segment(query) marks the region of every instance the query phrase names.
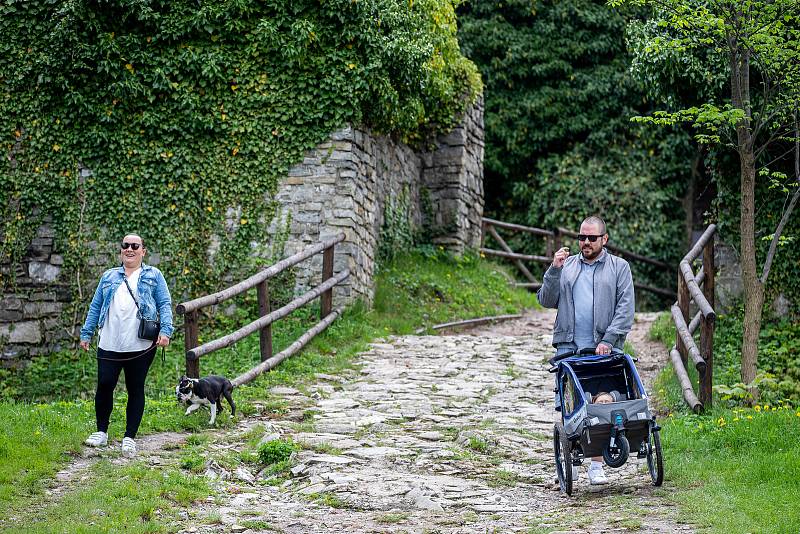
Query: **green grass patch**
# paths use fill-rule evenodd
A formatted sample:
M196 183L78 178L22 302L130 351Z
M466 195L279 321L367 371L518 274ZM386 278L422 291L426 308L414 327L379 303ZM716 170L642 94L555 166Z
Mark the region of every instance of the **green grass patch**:
M796 532L800 521L800 478L800 460L794 448L800 437L800 411L786 406L765 408L760 405L753 409L721 409L705 416L686 415L667 417L662 430L665 463L666 485L678 487L672 496L688 514L688 519L715 532Z
M497 469L488 480L488 485L491 487L514 487L519 480L519 476L513 472L501 469Z
M381 515L376 518L376 522L384 524L395 524L400 523L408 519L412 515L407 512L397 512L393 513L389 512Z
M266 442L259 447L258 452L258 458L261 463L267 466L288 461L292 453L300 449L300 446L289 439L274 439Z
M92 485L83 485L76 491L65 495L63 499L51 506L35 509L24 523L17 522L3 531L10 533L93 532L116 532L139 533L161 532L165 523L177 520L176 512L209 494L210 490L205 479L170 469L154 469L139 463L125 466L113 465L105 460L92 467Z

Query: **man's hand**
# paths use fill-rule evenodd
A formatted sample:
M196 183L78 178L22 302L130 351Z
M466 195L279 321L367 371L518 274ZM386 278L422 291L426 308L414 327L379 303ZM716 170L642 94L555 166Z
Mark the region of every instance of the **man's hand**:
M556 268L561 268L564 264L565 260L569 257L569 247L563 247L558 250L555 254L553 259L552 266Z
M87 341L81 340L79 344L80 346L83 350L87 351L89 350L90 342L91 341Z
M597 345L595 353L598 354L610 354L611 352L611 347L603 342L602 342Z
M170 342L170 338L166 336L162 335L159 335L157 340L156 343L157 346L166 347L168 346Z

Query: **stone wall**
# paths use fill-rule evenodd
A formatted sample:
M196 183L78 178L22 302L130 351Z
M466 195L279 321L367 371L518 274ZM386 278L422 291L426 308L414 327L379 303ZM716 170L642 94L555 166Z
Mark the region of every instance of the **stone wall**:
M290 255L314 243L343 231L347 240L336 247L334 272L350 267L351 277L335 291L335 305L343 305L359 297L370 303L375 293L372 280L386 212L398 214L411 232L426 227L432 234L434 242L458 253L479 244L483 203L482 163L483 153L483 102L477 102L452 132L436 139L430 150L419 153L389 137L376 135L367 130L349 127L333 133L329 140L307 153L303 161L291 169L276 195L280 208L272 227L275 232L289 225L285 255ZM14 270L17 291L0 295L0 366L14 365L31 356L70 346L77 332L66 327L74 314L70 300L76 280L66 280L63 271L64 257L55 250L53 226L45 221L30 246L27 254L19 264L0 266L4 279ZM319 282L322 258L321 253L297 266L297 292ZM106 247L93 241L90 265L99 272L112 263L113 243ZM147 262L154 265L160 261L157 255L150 255ZM76 315L78 323L84 319L84 307ZM91 171L82 169L84 176Z
M303 162L290 170L289 175L280 185L276 198L281 207L273 227L274 232L288 223L289 231L286 254L296 253L308 245L343 232L347 239L336 247L334 273L350 267L352 277L334 291L336 302L347 302L360 297L370 303L374 297L373 276L381 235L387 213L400 214L403 221L391 221L395 224L408 224L412 233L425 227L436 243L458 254L479 246L483 205L483 105L479 102L470 108L453 131L436 139L431 150L419 152L386 136L375 135L368 130L348 127L334 133L329 140L308 152ZM320 283L321 254L297 267L297 291Z
M50 224L45 223L38 230L36 236L32 241L23 261L12 266L4 264L2 274L4 278L12 275L11 269L16 282L16 291L0 295L0 366L7 361L17 360L21 356L30 356L45 352L57 346L59 341L69 337L68 332L62 329L60 317L70 298L70 292L60 279L64 259L62 255L54 253L54 231Z

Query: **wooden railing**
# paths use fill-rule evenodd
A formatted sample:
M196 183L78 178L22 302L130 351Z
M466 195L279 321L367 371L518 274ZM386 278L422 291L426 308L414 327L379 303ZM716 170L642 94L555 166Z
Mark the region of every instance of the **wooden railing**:
M241 282L221 291L179 304L176 308L176 313L185 315L184 332L186 359L186 375L196 378L200 375L199 358L231 345L256 331L260 332L260 349L261 363L231 381L236 386L249 382L262 373L275 367L282 361L296 353L312 339L330 325L341 314L342 308L332 310L332 288L347 278L350 273L348 268L333 276L334 246L346 238L343 232L332 238L314 245L267 268ZM198 326L199 313L202 308L218 304L255 287L257 291L259 318L232 333L198 346L199 333ZM270 312L268 280L288 268L320 252L323 252L321 284L276 310ZM320 321L288 347L277 355L273 355L271 324L320 296Z
M482 218L482 245L480 250L484 255L504 258L512 261L528 282L517 283L517 287L523 287L535 290L540 288L541 284L527 268L523 262L534 262L546 265L551 263L555 252L561 247L565 237L577 239L578 233L561 227L552 230L548 230L509 223L487 218ZM527 255L514 252L507 243L498 233L495 228L501 228L513 231L544 237L546 241L545 248L545 256ZM646 263L668 271L672 269L671 265L656 259L637 254L612 245L605 245L609 251L630 261ZM654 293L668 298L676 299L676 292L666 288L662 288L635 282L634 288ZM500 246L501 250L485 248L484 246L487 236L491 237Z
M678 276L678 298L671 308L672 317L677 330L676 343L670 350L670 358L681 386L684 399L693 411L698 412L710 408L712 404L713 364L713 339L716 316L713 306L715 299L715 274L713 244L713 237L716 232L716 226L712 224L705 231L692 248L680 262ZM688 356L691 358L699 374L699 398L695 393L687 372ZM702 254L702 266L696 276L692 269L692 262ZM699 310L689 322L689 310L690 302L694 303ZM696 345L693 335L699 325L701 326L700 339L700 348Z

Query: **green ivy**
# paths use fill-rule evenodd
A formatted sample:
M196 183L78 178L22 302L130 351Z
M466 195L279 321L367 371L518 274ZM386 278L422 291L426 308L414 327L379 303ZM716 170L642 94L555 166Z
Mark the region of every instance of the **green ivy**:
M0 139L6 155L0 168L0 264L15 264L23 257L38 225L48 219L57 231L57 248L65 257L65 267L77 293L85 297L95 276L87 271L90 241L105 242L129 232L138 232L163 259L161 266L180 296L216 289L221 279L250 268L253 244L269 242L266 230L277 208L272 199L279 180L309 150L346 123L363 124L413 143L423 141L435 131L446 130L482 89L477 69L459 53L453 0L69 0L8 0L0 4ZM14 285L13 270L0 274L0 286L5 290ZM208 260L213 235L220 238L212 261Z

